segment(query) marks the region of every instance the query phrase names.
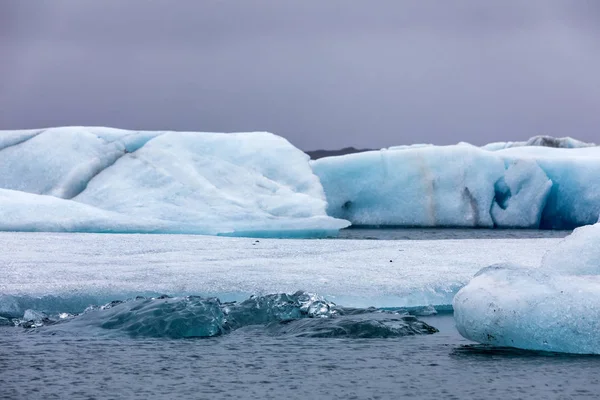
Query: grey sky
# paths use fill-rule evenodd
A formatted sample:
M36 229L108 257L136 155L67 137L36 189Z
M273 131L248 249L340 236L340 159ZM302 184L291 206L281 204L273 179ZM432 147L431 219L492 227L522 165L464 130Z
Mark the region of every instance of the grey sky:
M101 125L125 128L218 131L268 130L286 137L300 148L376 147L421 142L444 144L468 141L479 145L491 141L524 139L536 134L569 135L583 140L600 142L600 0L451 1L447 0L271 0L180 0L176 1L128 0L1 0L0 5L0 129L34 128L64 125Z

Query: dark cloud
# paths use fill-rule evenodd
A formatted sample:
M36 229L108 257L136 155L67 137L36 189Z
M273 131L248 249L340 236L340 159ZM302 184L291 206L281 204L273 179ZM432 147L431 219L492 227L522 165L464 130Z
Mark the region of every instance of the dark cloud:
M31 2L8 0L0 2L0 130L62 125L104 125L128 128L224 131L269 130L284 136L301 148L372 147L418 142L453 143L462 140L480 144L490 141L522 139L536 134L569 135L600 143L600 73L600 2L593 0L436 1L390 0L371 1L321 0L224 1L52 0Z

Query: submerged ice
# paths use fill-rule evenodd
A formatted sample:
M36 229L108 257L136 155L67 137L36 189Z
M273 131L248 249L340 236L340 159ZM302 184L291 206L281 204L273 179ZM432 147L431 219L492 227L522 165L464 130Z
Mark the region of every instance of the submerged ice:
M219 336L244 327L265 326L270 334L309 337L384 338L433 333L438 330L402 311L385 311L374 309L349 309L338 306L317 295L300 291L293 294L282 293L251 297L245 301L222 303L219 299L194 296L174 298L163 296L156 298L140 297L125 301L114 301L103 306L89 307L79 315L59 314L52 319L39 311L27 310L21 318L15 318L13 324L28 328L43 328L42 332L68 332L77 334L108 335L126 334L132 337L145 337L178 339L183 338L198 338Z
M464 337L481 343L535 350L587 354L600 354L600 224L579 228L551 251L546 254L540 267L535 269L509 264L495 265L481 270L454 298L454 314L458 330Z
M320 178L327 197L329 215L351 221L353 225L377 226L470 227L534 228L568 229L596 222L600 211L600 147L570 149L533 146L509 148L492 152L467 144L451 146L407 146L320 159L312 162L313 170Z
M332 233L348 225L346 221L337 220L326 215L326 201L318 178L312 173L307 156L284 139L268 133L248 133L226 134L191 132L141 132L102 128L67 127L32 131L0 131L0 230L23 231L140 232L187 233L268 236L317 236Z

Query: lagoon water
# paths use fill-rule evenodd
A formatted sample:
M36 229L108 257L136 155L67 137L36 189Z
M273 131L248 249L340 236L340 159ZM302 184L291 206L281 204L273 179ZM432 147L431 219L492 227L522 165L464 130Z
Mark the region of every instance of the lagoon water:
M597 398L600 388L600 358L591 356L573 356L488 348L471 343L460 337L454 329L452 315L421 317L441 331L437 334L385 339L332 339L271 337L258 328L243 329L219 338L178 340L152 339L106 339L90 337L48 336L13 328L0 328L0 397L19 399L151 399L166 398L211 399L242 398L271 399L393 399L402 398L433 399L545 399Z
M92 331L33 329L0 325L0 398L52 399L255 398L305 398L374 399L402 398L545 399L598 398L600 357L552 354L483 347L463 339L455 329L451 312L417 318L437 328L439 333L387 338L323 338L275 335L263 326L246 326L218 337L199 339L177 339L95 335ZM290 292L300 289L316 292L339 304L351 307L412 307L431 303L442 307L478 269L494 262L511 261L535 267L544 253L568 232L531 231L354 229L342 232L340 240L264 240L168 235L107 235L81 234L1 233L0 314L20 313L19 307L42 309L47 312L81 312L86 305L140 294L217 295L224 300L240 300L254 293Z

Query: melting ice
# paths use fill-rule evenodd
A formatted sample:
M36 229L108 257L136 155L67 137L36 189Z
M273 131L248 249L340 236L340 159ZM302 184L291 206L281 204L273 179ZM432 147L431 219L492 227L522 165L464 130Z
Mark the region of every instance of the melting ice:
M164 337L174 339L183 338L219 336L240 328L257 325L265 326L271 334L311 337L382 338L434 333L436 329L405 312L370 309L347 309L336 305L319 296L300 291L293 294L274 294L263 296L253 296L242 302L222 303L219 299L194 296L175 298L164 296L157 298L146 298L140 297L126 301L114 301L103 306L89 307L80 315L70 315L60 314L51 318L45 314L34 310L26 310L23 316L12 321L3 317L4 325L11 323L27 328L41 328L44 333L68 332L72 334L110 335L126 334L133 337Z
M491 266L480 271L454 298L454 314L458 330L464 337L481 343L527 349L586 354L600 354L600 223L578 229L557 246L546 254L540 268L527 268L517 265L503 264Z

